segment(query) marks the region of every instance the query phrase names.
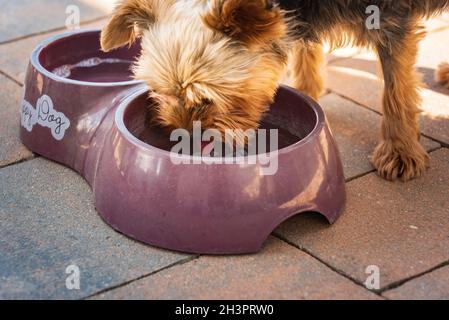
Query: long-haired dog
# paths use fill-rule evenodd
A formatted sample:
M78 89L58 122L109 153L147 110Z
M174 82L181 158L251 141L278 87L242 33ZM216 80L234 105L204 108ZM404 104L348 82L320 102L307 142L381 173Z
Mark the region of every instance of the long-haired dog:
M350 43L375 49L382 65L385 86L383 110L382 140L374 152L373 163L382 177L391 180L399 179L408 180L422 175L428 166L428 155L419 142L420 136L418 121L421 100L419 92L420 80L414 68L417 59L418 43L425 36L421 20L449 8L449 0L203 0L124 0L117 8L111 20L103 30L101 40L102 50L107 51L131 43L138 37L142 38L142 53L134 68L136 78L147 81L152 91L151 95L156 104L156 119L163 127L191 129L193 121L201 121L203 128L225 129L256 129L272 101L288 61L289 52L293 51L294 60L293 67L296 88L317 99L323 91L323 82L320 70L323 60L322 43L327 40L334 47ZM380 29L366 28L366 8L375 4L380 10ZM440 82L447 82L448 66L443 66L440 74Z

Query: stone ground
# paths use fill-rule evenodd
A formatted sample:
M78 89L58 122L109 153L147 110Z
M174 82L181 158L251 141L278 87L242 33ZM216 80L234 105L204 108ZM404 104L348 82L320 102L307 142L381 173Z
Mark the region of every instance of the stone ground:
M191 299L196 298L231 299L449 299L449 91L434 82L433 73L439 63L449 59L449 16L437 18L428 23L429 36L422 44L418 67L423 74L427 87L423 90L422 143L432 154L431 168L425 177L407 184L386 182L377 177L369 161L369 156L377 141L380 123L380 98L382 86L377 76L377 65L372 53L354 49L338 50L329 56L327 93L321 100L341 149L347 179L348 201L346 212L335 225L329 226L319 217L309 214L292 219L277 229L259 254L229 257L187 255L154 248L137 243L115 232L105 225L95 212L92 193L86 183L72 171L34 155L21 144L18 137L18 110L28 57L31 51L41 40L64 30L67 4L76 4L81 8L82 27L98 27L104 25L111 1L26 0L18 1L0 0L0 120L0 299L95 299L118 298ZM79 265L81 273L81 289L72 291L66 289L66 266ZM365 286L367 266L379 266L381 290L369 291Z

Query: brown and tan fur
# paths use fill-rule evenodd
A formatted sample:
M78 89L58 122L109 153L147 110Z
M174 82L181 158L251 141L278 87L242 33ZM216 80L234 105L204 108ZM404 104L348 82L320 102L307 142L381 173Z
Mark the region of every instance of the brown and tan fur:
M293 68L296 88L318 99L325 87L320 71L324 58L321 44L326 40L336 47L350 43L371 48L377 52L382 65L385 82L383 105L384 117L381 142L374 152L373 163L382 177L391 180L399 178L406 180L421 176L427 169L429 157L419 142L420 132L417 119L420 112L419 78L414 68L419 42L424 36L421 19L446 9L449 5L449 0L284 0L279 0L282 8L268 0L124 0L118 7L113 17L102 33L102 49L107 51L132 42L138 37L142 38L142 54L133 68L137 79L145 80L151 88L151 95L157 105L155 117L159 124L169 129L183 128L191 129L193 121L201 121L204 128L227 129L256 129L273 98L287 64L289 52L293 51ZM378 31L365 28L366 6L377 3L382 13L382 26ZM449 66L443 64L437 76L441 83L448 83Z
M241 1L242 19L251 12L253 22L258 28L250 34L243 25L241 30L237 30L239 16L234 16L235 21L221 21L221 14L215 6L208 6L207 1L199 0L174 1L167 0L129 0L120 5L111 21L103 30L101 40L103 50L108 51L134 41L137 31L142 38L142 53L133 70L137 79L145 80L151 88L151 96L156 103L156 119L160 125L169 129L183 128L191 130L193 121L202 121L202 128L215 128L224 132L227 129L245 129L257 128L261 119L271 102L277 90L279 77L287 61L286 51L280 48L283 44L281 40L288 31L281 12L269 12L250 2ZM219 27L232 29L230 36L212 28L208 24L230 23Z
M449 89L449 63L442 63L439 67L435 75L436 79L436 81L443 85L447 86Z

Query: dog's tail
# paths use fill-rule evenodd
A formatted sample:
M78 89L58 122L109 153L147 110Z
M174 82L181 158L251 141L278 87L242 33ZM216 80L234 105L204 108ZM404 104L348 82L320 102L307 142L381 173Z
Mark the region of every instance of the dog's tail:
M424 17L428 18L442 13L445 11L449 11L449 0L413 0L412 3L413 8L415 12L418 12L418 14Z
M449 63L442 63L436 72L435 77L437 82L448 87L449 89Z

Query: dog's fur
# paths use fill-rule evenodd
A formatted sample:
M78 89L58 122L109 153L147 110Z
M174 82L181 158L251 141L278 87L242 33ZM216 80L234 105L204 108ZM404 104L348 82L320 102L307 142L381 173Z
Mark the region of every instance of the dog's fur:
M163 127L191 129L193 121L202 121L203 128L228 129L256 129L273 98L288 61L289 52L293 49L294 57L293 69L296 87L317 99L324 89L320 70L324 57L321 46L323 40L335 47L351 43L358 46L369 47L377 52L382 65L385 82L383 105L384 119L382 129L382 139L373 156L373 163L382 177L391 180L399 178L407 180L423 175L428 165L428 155L419 142L420 132L417 120L421 101L419 89L421 83L414 69L419 42L424 36L421 20L449 8L449 0L282 0L276 1L260 0L124 0L118 7L113 17L101 34L102 50L107 51L132 42L138 37L142 37L143 52L135 67L136 78L147 81L152 90L151 94L157 105L156 119ZM377 4L381 12L381 28L369 31L365 24L367 18L366 7ZM449 83L449 65L443 65L437 76L439 81Z
M436 72L436 81L443 85L446 85L449 89L449 63L442 63Z

